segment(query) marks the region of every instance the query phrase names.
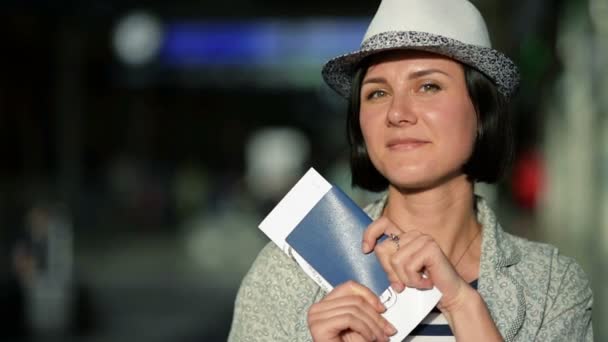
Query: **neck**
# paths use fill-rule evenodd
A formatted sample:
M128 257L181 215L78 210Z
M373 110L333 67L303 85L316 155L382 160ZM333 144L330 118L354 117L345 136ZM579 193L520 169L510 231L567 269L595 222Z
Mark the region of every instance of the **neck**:
M422 191L408 191L389 186L388 201L384 213L398 226L403 230L417 230L434 238L451 262L455 264L480 230L480 226L476 219L473 186L467 179L465 175L454 179L438 187Z

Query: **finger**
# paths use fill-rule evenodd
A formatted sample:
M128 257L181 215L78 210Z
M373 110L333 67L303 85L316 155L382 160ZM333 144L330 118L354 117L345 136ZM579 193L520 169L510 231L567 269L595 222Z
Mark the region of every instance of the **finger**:
M388 239L378 244L375 249L375 252L384 269L388 276L392 288L399 293L403 291L405 287L405 280L397 274L396 269L393 265L393 258L397 255L402 253L402 246L406 251L408 245L413 241L417 239L421 234L420 232L413 230L411 231L405 232L399 235L399 241L395 242Z
M427 279L422 281L421 285L428 282L426 280L430 280L432 284L431 286L436 286L439 284L454 284L456 280L462 280L447 257L436 242L433 240L424 247L426 252L425 253L415 254L413 257L413 263L423 264L425 272L428 276Z
M376 256L381 264L387 275L392 288L396 290L403 285L399 285L401 282L392 264L391 260L393 256L397 251L396 246L394 242L387 239L376 246L374 250Z
M309 312L309 324L316 322L318 320L326 320L339 315L351 314L364 321L369 328L373 331L374 335L380 338L391 333L391 324L383 317L371 306L359 296L350 296L328 301L319 302L317 308Z
M314 341L324 341L331 340L339 336L344 332L348 330L351 330L363 336L368 341L378 340L373 331L363 320L352 314L342 314L323 320L316 320L309 323L309 328Z
M378 219L370 224L363 234L362 249L364 253L368 253L372 251L375 247L379 238L386 234L390 234L388 230L392 228L391 232L397 235L403 232L397 228L387 217L382 216Z
M374 306L370 305L367 301L360 296L356 295L349 296L341 297L333 299L327 299L327 297L316 303L311 306L309 310L309 315L316 315L335 308L342 307L347 307L351 306L359 308L363 310L369 311L370 316L376 315L375 317L379 318L379 324L384 323L385 319L381 315Z
M366 342L369 340L367 340L360 334L351 330L340 335L341 341L348 342Z
M333 289L324 299L330 300L335 299L340 297L356 295L362 298L379 312L384 312L386 309L379 299L379 297L368 288L354 281L347 281Z
M431 289L434 285L433 278L430 276L429 267L427 267L427 260L429 260L429 256L427 252L423 252L412 256L412 265L421 265L423 272L414 271L413 268L406 271L408 274L410 285L408 286L414 287L420 289ZM419 266L413 266L416 267L421 267Z
M428 288L432 287L432 283L430 279L423 277L423 272L426 268L430 255L437 252L432 245L434 241L430 236L419 234L402 248L399 253L395 254L391 259L391 263L399 278L406 286L417 288Z

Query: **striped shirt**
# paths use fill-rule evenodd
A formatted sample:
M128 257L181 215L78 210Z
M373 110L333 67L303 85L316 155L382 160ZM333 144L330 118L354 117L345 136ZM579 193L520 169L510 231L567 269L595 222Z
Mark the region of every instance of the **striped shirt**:
M436 306L419 325L411 332L409 336L405 338L403 342L452 342L456 341L446 319ZM478 281L475 280L469 284L476 290Z

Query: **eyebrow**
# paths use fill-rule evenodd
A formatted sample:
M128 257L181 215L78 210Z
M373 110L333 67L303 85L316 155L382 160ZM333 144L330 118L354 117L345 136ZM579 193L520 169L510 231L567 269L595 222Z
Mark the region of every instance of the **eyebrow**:
M435 73L439 73L449 77L452 78L452 76L445 72L439 69L425 69L411 73L408 77L409 80L422 77Z
M439 73L451 78L452 78L452 76L445 72L439 69L422 69L424 70L415 71L408 75L408 79L410 80L423 77L434 73ZM383 77L371 77L373 78L365 79L362 83L362 85L369 83L385 83L387 82L385 78Z
M386 79L382 77L372 77L374 78L369 78L364 80L362 83L362 85L370 83L386 83Z

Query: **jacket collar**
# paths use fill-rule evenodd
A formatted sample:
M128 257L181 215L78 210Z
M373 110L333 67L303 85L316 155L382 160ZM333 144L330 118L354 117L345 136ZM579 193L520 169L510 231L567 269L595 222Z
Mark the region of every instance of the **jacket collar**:
M519 283L514 275L510 272L510 268L521 261L521 253L516 245L496 220L496 216L481 197L477 197L477 217L483 228L482 245L478 287L478 291L483 298L495 322L505 341L512 341L523 324L526 312L526 305L523 286Z
M476 202L477 218L482 226L482 245L478 286L478 291L483 298L499 330L506 341L512 341L523 324L526 306L523 287L509 271L510 267L519 263L521 259L521 254L518 248L503 230L497 221L495 215L483 198L476 196ZM366 207L365 211L375 220L381 215L388 197L385 193L382 198Z
M521 259L521 255L519 250L515 244L510 240L498 222L494 213L489 207L486 202L481 196L476 196L476 202L477 218L483 228L482 251L492 253L482 253L482 260L484 256L493 264L497 267L507 267L519 263Z

